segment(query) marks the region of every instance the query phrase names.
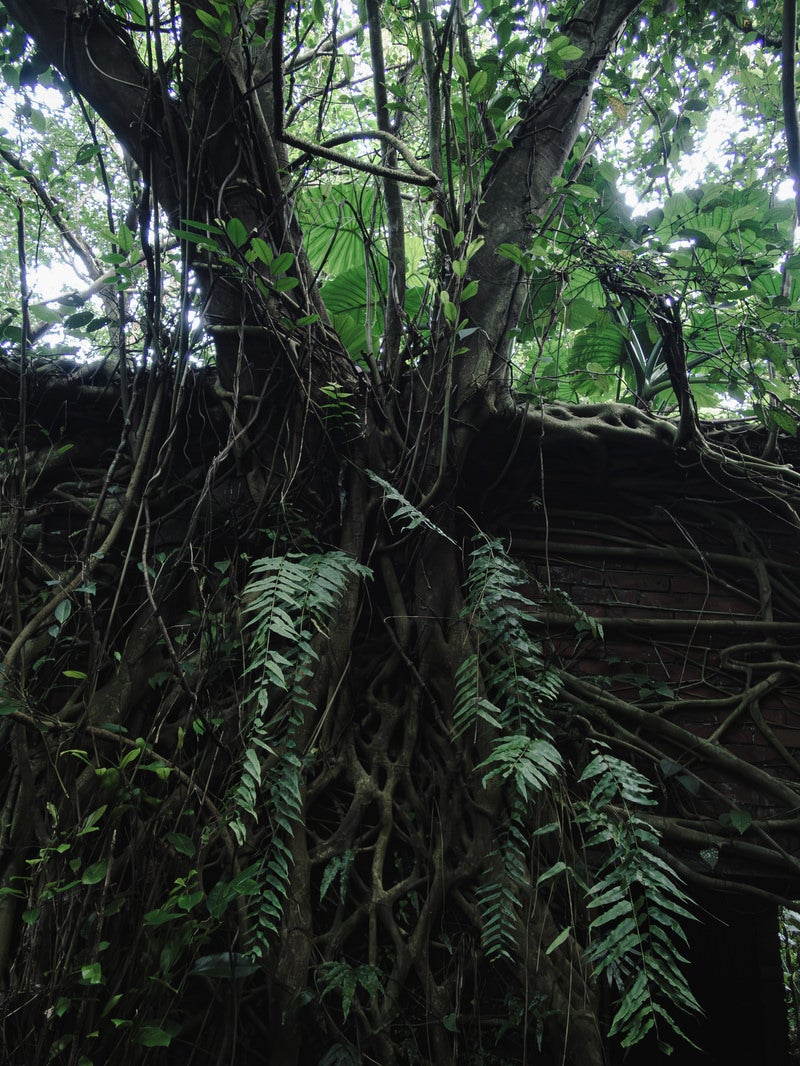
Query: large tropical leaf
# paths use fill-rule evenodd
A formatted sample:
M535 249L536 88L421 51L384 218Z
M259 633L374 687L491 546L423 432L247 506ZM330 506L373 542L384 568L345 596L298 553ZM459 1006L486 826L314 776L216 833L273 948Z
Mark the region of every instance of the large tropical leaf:
M305 245L312 268L331 278L364 263L365 253L371 248L383 258L381 229L383 222L383 207L372 186L363 182L351 182L345 184L318 186L305 189L298 203L298 210L305 235Z

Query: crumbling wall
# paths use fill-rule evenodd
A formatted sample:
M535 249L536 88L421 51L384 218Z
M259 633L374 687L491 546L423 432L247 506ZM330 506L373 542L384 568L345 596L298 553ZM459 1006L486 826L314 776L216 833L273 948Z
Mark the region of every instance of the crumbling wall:
M648 434L646 421L581 410L541 422L538 432L531 416L523 427L497 426L492 452L479 456L481 484L493 487L469 501L484 524L508 541L516 555L526 560L542 606L541 634L565 673L564 699L599 705L649 777L660 782L663 803L655 816L672 856L698 879L769 887L791 895L800 894L800 537L796 506L800 497L800 479L791 465L771 466L740 448L707 444L693 451L675 449L661 422ZM504 464L493 480L486 470L506 450Z

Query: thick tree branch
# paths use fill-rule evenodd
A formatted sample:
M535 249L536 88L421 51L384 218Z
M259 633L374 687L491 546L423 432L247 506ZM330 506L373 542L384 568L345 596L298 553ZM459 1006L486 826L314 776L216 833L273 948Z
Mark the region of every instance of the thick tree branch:
M442 105L439 81L439 65L437 61L432 23L432 17L430 0L420 0L419 6L420 16L420 29L422 40L422 58L426 95L426 110L430 165L433 173L440 179L443 173L441 138L442 134Z
M485 179L483 200L478 209L478 217L485 244L471 262L471 276L480 282L479 293L466 304L466 313L477 328L468 351L459 364L457 385L458 405L463 417L472 398L481 391L491 405L499 403L507 385L512 330L517 326L526 295L525 280L518 265L497 253L502 243L525 247L536 229L536 220L544 216L551 196L553 180L561 174L588 112L593 86L609 54L615 47L628 20L639 5L639 0L588 0L561 32L582 52L581 58L566 64L566 78L544 73L521 110L521 119L514 131L512 145L498 156Z
M405 297L406 279L405 233L400 187L396 181L385 177L383 181L383 191L386 208L387 238L389 260L385 315L384 346L384 363L393 379L397 380L398 370L397 364L402 332L402 315ZM379 0L366 0L376 113L378 129L386 133L392 134L389 110ZM384 154L384 163L393 170L396 162L396 152L389 145Z

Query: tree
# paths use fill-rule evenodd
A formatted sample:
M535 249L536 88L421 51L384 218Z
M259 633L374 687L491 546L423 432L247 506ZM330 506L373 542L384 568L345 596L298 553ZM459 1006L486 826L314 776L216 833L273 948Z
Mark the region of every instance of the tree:
M670 1039L696 1007L681 963L690 904L647 816L654 787L629 760L623 734L602 718L590 699L560 699L563 677L533 632L540 596L499 530L470 507L544 431L652 441L697 452L706 449L688 372L703 369L709 409L738 396L775 437L795 424L793 208L774 199L787 155L766 124L784 113L774 39L782 21L764 8L757 28L737 12L690 5L679 16L629 0L435 7L426 0L350 7L222 0L75 2L5 0L7 75L24 89L33 130L27 155L7 137L2 146L16 235L18 295L4 323L4 738L8 745L1 965L11 990L5 1040L23 1062L145 1061L160 1046L182 1062L603 1062L606 1040ZM760 148L761 175L747 157L691 194L670 187L709 104L737 94ZM32 299L29 264L35 227L82 262L87 285L66 318ZM617 190L620 121L650 125L635 144L641 184L663 182L667 200L637 220ZM36 140L49 121L35 84L77 95L89 133L65 117L57 145ZM101 198L67 179L66 154L99 172ZM547 409L542 400L627 400L621 408ZM757 472L783 492L784 476L766 457Z

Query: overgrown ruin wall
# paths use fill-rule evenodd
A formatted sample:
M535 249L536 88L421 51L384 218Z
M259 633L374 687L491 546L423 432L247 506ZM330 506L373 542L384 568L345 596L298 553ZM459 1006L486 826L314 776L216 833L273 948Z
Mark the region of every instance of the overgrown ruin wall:
M694 1045L681 1045L672 1060L678 1066L720 1066L743 1061L752 1066L787 1066L790 1060L779 949L776 897L800 899L800 571L797 464L770 471L759 457L765 439L749 431L725 431L724 448L712 438L691 451L674 449L668 429L628 410L564 409L493 427L475 458L474 489L464 506L524 560L533 578L532 593L542 605L540 635L563 668L562 698L574 708L577 731L585 724L583 743L602 740L597 717L660 790L660 803L648 817L661 829L664 854L685 878L697 919L688 930L689 983L704 1006L704 1017L686 1028ZM647 1066L663 1059L654 1041L631 1050L625 1066Z
M734 461L714 452L676 452L668 441L638 435L628 426L594 422L589 429L577 419L575 441L570 444L568 423L556 433L497 432L497 449L514 445L490 491L471 501L487 525L506 539L534 576L542 609L542 634L566 669L565 697L602 705L616 726L629 734L630 752L662 790L661 819L670 850L701 879L707 875L769 887L788 895L800 895L800 824L796 790L800 779L800 557L794 499L796 472L786 465L786 483L761 478L761 460L744 452Z

